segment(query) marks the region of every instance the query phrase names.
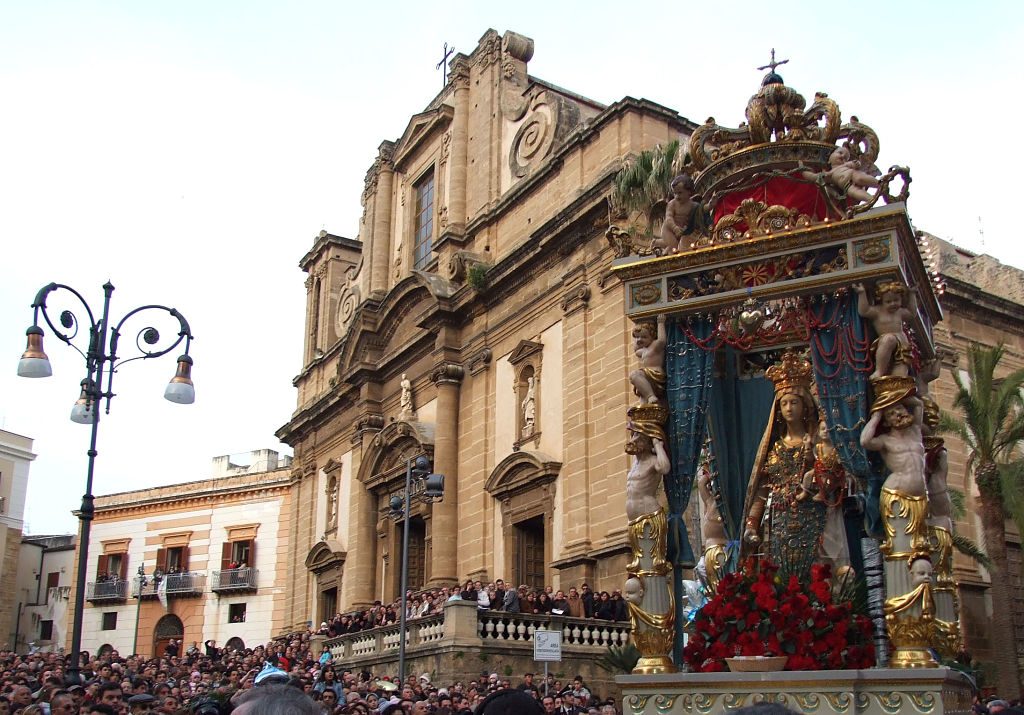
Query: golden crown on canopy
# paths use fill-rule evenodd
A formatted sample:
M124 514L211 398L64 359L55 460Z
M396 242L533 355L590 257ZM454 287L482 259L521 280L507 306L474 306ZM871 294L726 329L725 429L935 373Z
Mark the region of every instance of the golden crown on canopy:
M810 107L800 93L784 84L783 78L775 72L776 66L785 62L774 62L774 50L772 62L760 69L771 68L758 92L749 99L746 109L746 122L735 128L720 126L712 116L690 136L689 149L693 167L698 173L694 180L696 191L709 200L716 191L733 188L746 177L772 170L791 171L801 168L819 168L827 166L829 157L839 142L850 152L850 158L860 162L863 167L873 167L879 153L879 141L875 132L855 117L843 125L839 105L824 92L816 93Z
M780 362L769 367L766 371L766 377L774 383L776 393L796 388L800 388L810 391L813 380L813 373L811 363L795 351L789 350L784 353Z
M880 298L885 294L891 292L896 292L904 295L907 289L900 281L889 281L887 282L881 282L875 286L876 297Z

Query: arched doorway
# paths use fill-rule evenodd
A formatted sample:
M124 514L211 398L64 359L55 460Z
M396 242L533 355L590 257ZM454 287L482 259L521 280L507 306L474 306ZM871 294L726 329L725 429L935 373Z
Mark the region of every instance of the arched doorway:
M154 636L153 657L159 657L163 655L166 647L172 638L180 642L183 639L184 631L183 623L179 617L173 614L167 614L160 618L155 627L154 632Z
M97 657L102 657L109 656L114 650L112 644L103 644L97 652Z
M245 650L244 642L241 638L237 637L232 637L226 642L225 647L227 649L233 649L237 652L241 652Z

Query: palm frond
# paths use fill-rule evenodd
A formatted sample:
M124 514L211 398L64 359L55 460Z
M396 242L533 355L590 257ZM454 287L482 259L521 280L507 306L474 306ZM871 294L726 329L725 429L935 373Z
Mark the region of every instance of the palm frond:
M598 666L610 673L623 673L628 674L632 672L641 656L639 651L632 641L623 646L609 646L606 652L595 661Z
M680 153L680 144L678 140L674 140L664 145L659 145L628 158L613 180L612 202L630 212L637 212L648 215L652 206L668 196L671 179L675 176L674 171L676 160Z
M1024 460L1017 460L1013 462L997 464L1003 507L1007 513L1017 525L1019 530L1024 531Z
M967 513L966 506L966 496L961 490L953 488L948 488L948 495L950 499L952 515L954 521L958 521L964 519Z
M976 542L965 536L958 534L953 534L953 546L956 550L972 559L987 569L991 569L992 565L991 561L987 555Z

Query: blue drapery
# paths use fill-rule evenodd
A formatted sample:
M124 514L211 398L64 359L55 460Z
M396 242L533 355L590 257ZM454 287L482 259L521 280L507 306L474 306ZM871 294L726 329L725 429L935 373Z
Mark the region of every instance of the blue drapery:
M710 422L711 444L719 477L718 485L721 491L724 511L721 515L730 541L737 541L742 534L743 510L747 486L758 447L773 404L774 390L772 383L763 376L740 379L738 368L739 351L725 346L722 350L725 357L723 374L714 376L710 396Z
M850 292L835 298L828 298L811 307L811 353L819 401L830 435L845 469L868 486L866 498L866 528L870 534L877 535L881 525L878 506L882 477L877 464L860 444L860 433L868 418L868 376L871 364L866 328L858 313L856 296ZM849 535L850 531L859 531L856 524L847 523L851 553L855 544L859 545L859 533Z
M667 324L666 368L667 378L666 393L670 411L667 434L672 468L665 479L665 489L669 507L668 522L668 557L673 566L673 582L676 610L675 624L676 632L674 655L677 663L682 663L682 629L685 624L682 581L684 568L693 568L695 561L683 519L706 433L706 419L712 372L713 351L703 349L692 340L706 340L712 335L713 325L709 319L691 318L685 326L672 319Z

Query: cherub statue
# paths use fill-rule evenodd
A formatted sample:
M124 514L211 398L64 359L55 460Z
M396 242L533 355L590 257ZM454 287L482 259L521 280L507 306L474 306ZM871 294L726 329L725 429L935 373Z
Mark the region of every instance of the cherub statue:
M821 177L839 191L841 195L854 199L858 202L869 202L875 197L864 189L871 187L878 187L880 182L873 176L865 171L860 161L856 159L851 159L849 148L842 146L835 149L829 157L830 169L819 175L805 173L805 178L816 178Z
M675 177L671 183L672 198L667 204L661 230L660 236L653 241L652 248L660 254L671 254L690 250L690 244L686 237L699 228L701 208L698 201L693 201L694 185L693 178L685 173Z
M666 378L664 366L666 340L665 315L658 315L655 335L654 326L648 322L638 323L631 332L634 342L634 352L639 361L639 368L631 372L629 378L635 393L645 403L656 403L664 393Z
M853 284L853 289L858 295L858 313L872 322L873 327L878 336L872 345L875 352L875 369L870 378L892 375L907 376L912 359L909 340L903 329L903 322L911 318L917 311L915 292L896 281L878 283L875 290L878 305L871 305L868 301L864 286L860 283Z

